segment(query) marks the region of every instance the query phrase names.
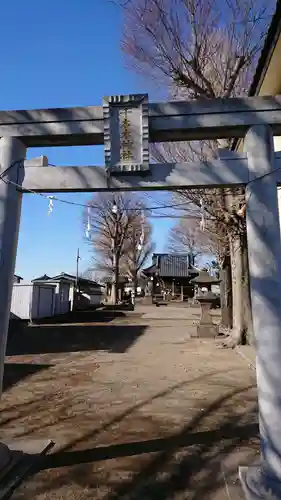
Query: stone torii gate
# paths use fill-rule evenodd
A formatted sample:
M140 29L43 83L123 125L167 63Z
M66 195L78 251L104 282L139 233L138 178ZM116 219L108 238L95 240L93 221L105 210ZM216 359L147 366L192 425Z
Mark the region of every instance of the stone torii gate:
M261 444L261 467L240 468L240 476L247 499L268 498L268 490L274 491L275 498L281 499L281 250L277 192L277 185L281 180L281 157L274 153L273 135L281 135L281 97L210 100L148 104L147 96L132 95L128 96L115 96L104 100L103 106L74 108L0 112L0 248L0 377L2 381L18 234L22 192L82 192L116 190L155 190L202 187L233 187L239 185L246 185L246 205L252 309L257 352L257 375ZM148 142L182 141L221 138L244 137L244 154L227 151L222 156L207 163L149 164ZM25 162L26 147L52 146L95 145L105 143L105 168L90 166L49 167L46 157Z

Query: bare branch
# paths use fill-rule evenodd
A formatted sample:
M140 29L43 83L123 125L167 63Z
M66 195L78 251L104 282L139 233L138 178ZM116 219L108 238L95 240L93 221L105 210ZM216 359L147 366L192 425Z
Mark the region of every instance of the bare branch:
M124 256L122 264L123 272L136 284L139 273L146 261L153 251L154 245L152 242L152 227L144 213L139 213L129 231L125 246Z
M200 227L200 218L186 218L181 220L171 228L168 241L168 249L173 252L182 253L182 252L187 253L192 257L192 261L196 261L197 258L203 254L215 255L217 254L218 238L208 230L204 232Z
M124 33L122 46L127 62L134 70L165 83L167 89L172 85L185 88L185 97L196 98L200 96L208 98L237 95L245 92L248 86L250 76L256 64L258 54L275 5L275 0L230 0L222 3L218 0L132 0L125 4L120 0L124 16Z
M239 96L247 92L268 25L275 5L275 0L217 0L132 0L123 5L124 23L124 31L122 46L127 61L133 69L151 79L155 79L162 85L170 99L191 99L201 97L210 98ZM202 143L168 144L152 146L151 150L153 157L159 161L189 161L199 157L203 161L215 153L218 146L217 141ZM229 226L231 217L225 203L225 192L219 189L207 192L202 190L181 191L180 196L198 207L203 203L209 214L216 219L218 226L225 224Z
M117 291L120 272L127 275L133 274L136 276L142 264L152 248L151 237L151 227L147 220L143 215L144 202L136 193L125 193L97 193L89 203L90 209L85 212L84 217L84 224L91 236L90 241L94 255L94 266L95 270L103 274L107 273L107 278L111 279ZM138 250L139 238L143 234L141 251Z

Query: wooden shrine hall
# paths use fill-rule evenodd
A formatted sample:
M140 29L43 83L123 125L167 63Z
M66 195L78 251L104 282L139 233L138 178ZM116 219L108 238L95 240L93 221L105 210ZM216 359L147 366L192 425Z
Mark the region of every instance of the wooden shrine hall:
M151 280L152 284L151 291L152 296L162 295L165 293L169 294L172 298L179 298L182 300L187 300L194 297L194 285L189 281L198 275L199 271L192 263L192 259L188 254L158 253L154 253L152 257L152 265L147 268L142 270L142 273Z

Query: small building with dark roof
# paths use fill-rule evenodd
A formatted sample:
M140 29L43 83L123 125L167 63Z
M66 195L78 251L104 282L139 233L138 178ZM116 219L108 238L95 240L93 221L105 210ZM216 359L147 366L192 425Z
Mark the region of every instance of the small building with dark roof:
M151 279L152 285L152 291L151 292L153 296L163 295L163 293L169 293L173 298L180 297L184 299L192 298L194 294L194 285L189 281L193 278L198 275L199 271L193 264L191 257L187 254L161 253L154 253L152 257L152 265L142 271L144 275Z
M23 279L21 276L14 274L14 281L12 281L16 284L19 284Z
M55 314L64 314L78 308L86 308L89 306L97 305L101 303L103 293L101 285L92 280L80 277L77 280L75 275L73 275L63 272L59 274L51 277L45 274L44 275L33 280L33 283L42 283L56 285L56 299Z
M33 279L33 280L30 281L34 282L40 282L45 281L51 279L50 276L49 276L45 274L41 276Z

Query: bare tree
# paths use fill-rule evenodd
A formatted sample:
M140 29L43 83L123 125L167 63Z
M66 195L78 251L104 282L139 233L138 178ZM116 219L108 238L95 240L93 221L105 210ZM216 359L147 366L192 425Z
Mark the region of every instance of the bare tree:
M212 260L207 262L207 267L208 271L215 275L218 279L219 278L220 270L219 262L215 259Z
M215 236L207 232L203 231L197 218L181 218L170 230L168 241L168 248L170 251L179 253L183 252L188 253L193 263L196 263L197 258L204 254L209 256L215 256L217 253L218 242Z
M183 98L199 98L230 97L247 91L261 46L274 6L276 2L260 0L225 0L223 7L220 0L130 0L124 6L125 27L122 46L130 65L138 72L163 83L177 99L183 93Z
M91 267L93 266L88 267L81 275L82 278L88 279L94 281L99 284L103 284L103 281L105 277L104 273L100 270L99 266L95 265L95 266Z
M141 269L153 251L154 247L152 240L152 227L148 219L143 212L138 212L136 216L135 220L128 233L128 236L126 240L123 257L121 265L122 272L131 280L135 289L137 285L139 273Z
M121 0L124 16L124 32L122 47L129 65L140 74L153 80L157 86L163 88L170 99L183 99L227 97L243 95L247 92L275 3L275 0L225 0L156 0ZM233 300L236 335L241 340L243 333L251 325L249 294L247 283L247 253L244 223L237 215L237 207L243 197L241 190L237 193L218 189L181 191L180 196L186 198L199 207L203 204L218 232L227 237L224 255L221 260L229 264L231 255L233 286ZM229 142L215 141L205 141L180 144L164 144L153 148L154 157L166 161L177 161L198 158L203 160L214 154L219 146L229 147ZM248 312L242 309L242 303L248 304ZM228 276L231 269L228 264Z
M133 227L136 227L143 209L143 204L136 194L132 193L97 193L89 203L89 208L84 218L84 224L86 225L91 237L91 243L94 253L94 268L101 273L107 273L112 281L112 285L111 300L114 305L117 301L117 294L120 272L120 264L127 251L128 241Z

